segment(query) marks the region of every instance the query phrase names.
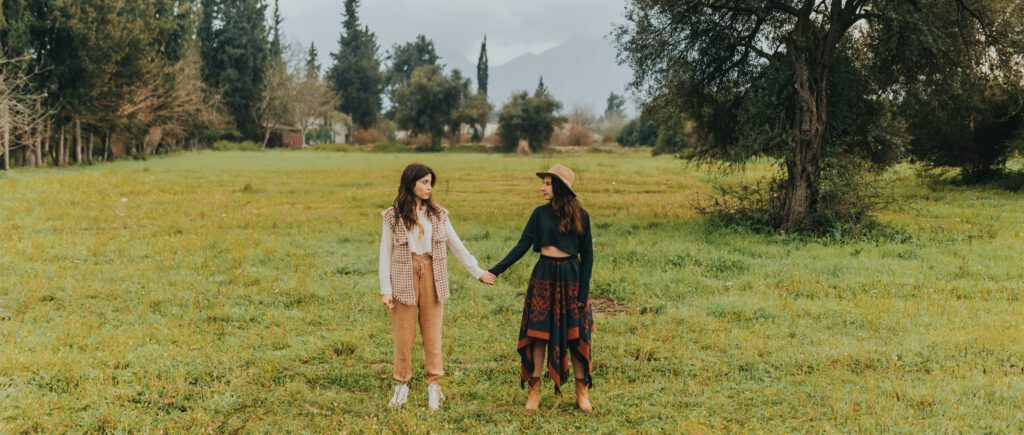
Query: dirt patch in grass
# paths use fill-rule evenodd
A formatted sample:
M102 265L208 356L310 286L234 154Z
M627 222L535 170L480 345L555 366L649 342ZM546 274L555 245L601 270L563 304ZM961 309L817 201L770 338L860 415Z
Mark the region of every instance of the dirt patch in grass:
M594 315L608 316L612 316L624 314L627 310L627 305L617 300L604 298L591 298L590 302L592 311Z

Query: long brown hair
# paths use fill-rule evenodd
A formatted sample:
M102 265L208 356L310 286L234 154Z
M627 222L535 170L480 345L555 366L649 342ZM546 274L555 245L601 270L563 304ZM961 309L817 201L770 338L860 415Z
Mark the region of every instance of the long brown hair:
M431 186L435 185L437 181L437 176L433 170L427 166L419 163L412 163L407 166L403 172L397 194L392 205L408 231L417 222L416 211L416 196L414 191L417 181L428 175L431 175ZM440 215L440 207L434 203L432 197L422 202L427 206L427 215Z
M556 215L560 221L558 227L559 232L564 233L572 232L582 236L583 232L583 212L582 207L575 194L557 177L551 177L552 189L553 196L551 202Z

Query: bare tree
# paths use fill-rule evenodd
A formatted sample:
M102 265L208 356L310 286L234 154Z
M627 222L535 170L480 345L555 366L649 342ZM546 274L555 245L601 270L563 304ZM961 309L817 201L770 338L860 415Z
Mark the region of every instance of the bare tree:
M198 54L195 50L190 50L181 61L171 64L153 60L147 70L147 79L134 89L118 110L119 122L114 125L114 133L122 132L129 133L129 137L143 137L141 144L136 144L138 155L142 157L155 152L162 145L170 149L183 147L190 139L194 142L195 136L205 131L224 131L227 127L227 120L217 98L208 91L201 77ZM105 158L111 153L110 138L112 131L106 132ZM118 156L121 152L115 149L112 156Z
M24 59L0 59L0 151L2 155L0 166L5 171L11 168L11 151L23 148L27 149L24 153L33 155L34 164L38 164L39 152L30 148L41 142L38 138L45 131L42 127L48 119L49 113L41 109L43 96L32 92L29 80L30 76L18 67Z

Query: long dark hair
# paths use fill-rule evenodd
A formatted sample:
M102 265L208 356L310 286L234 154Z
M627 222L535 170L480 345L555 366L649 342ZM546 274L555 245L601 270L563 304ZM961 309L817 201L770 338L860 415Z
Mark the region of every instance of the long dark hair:
M556 215L560 221L558 227L559 232L564 233L568 233L572 232L582 236L583 232L583 212L582 207L575 194L557 177L551 177L553 195L551 202Z
M437 176L433 170L427 166L419 163L412 163L407 166L403 172L397 194L392 205L408 230L417 222L416 213L416 196L414 191L417 181L428 175L431 175L431 186L435 185L437 181ZM440 215L440 209L438 205L434 203L432 197L422 202L427 206L427 215Z

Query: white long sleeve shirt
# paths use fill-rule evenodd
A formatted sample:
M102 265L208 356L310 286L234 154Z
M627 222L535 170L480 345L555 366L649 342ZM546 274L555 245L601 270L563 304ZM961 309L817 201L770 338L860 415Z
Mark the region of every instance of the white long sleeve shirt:
M446 220L445 227L447 238L447 246L455 257L471 275L478 279L486 272L478 266L478 260L469 252L460 239L451 224L450 220ZM390 279L390 270L393 245L393 235L391 229L385 221L382 225L382 234L380 248L379 270L380 290L381 294L392 294L392 289ZM432 254L432 225L422 209L418 213L418 223L409 232L410 251L415 254Z

